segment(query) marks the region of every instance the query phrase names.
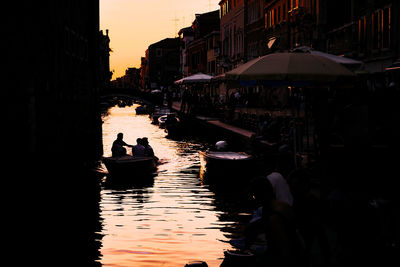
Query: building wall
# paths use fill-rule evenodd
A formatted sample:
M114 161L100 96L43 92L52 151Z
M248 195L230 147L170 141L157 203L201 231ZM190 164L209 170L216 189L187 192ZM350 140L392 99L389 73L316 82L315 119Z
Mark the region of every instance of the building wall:
M13 99L12 112L8 115L10 126L13 132L11 139L17 138L18 142L24 144L20 151L36 159L40 155L52 155L60 153L60 157L67 157L73 155L70 160L78 162L93 160L100 157L102 153L101 126L101 118L97 112L99 56L99 2L94 0L86 1L62 1L44 1L39 3L21 2L16 8L10 10L5 34L9 48L5 61L8 66L8 78L14 81L12 85L8 87L7 99ZM24 79L17 78L16 74L25 73ZM14 151L18 151L17 147L10 147ZM19 14L13 14L14 9Z
M340 54L359 59L365 62L366 70L373 72L384 72L386 67L390 66L399 56L399 2L390 0L370 1L356 1L354 0L343 3L346 11L344 18L338 19L337 13L339 9L332 4L328 6L328 23L330 31L328 33L328 52L335 54Z
M245 38L247 47L246 52L247 52L246 59L249 60L256 58L265 54L266 52L266 40L264 30L264 0L249 0L247 3L247 23L246 34Z
M194 37L193 41L189 43L187 48L188 64L188 76L199 72L208 73L209 60L213 60L208 58L209 52L208 53L209 36L214 32L218 32L219 28L219 16L218 18L219 10L213 11L201 14L196 14L196 19L193 21L192 26Z
M323 30L322 31L323 23L321 20L321 9L320 0L272 0L266 1L265 8L265 25L267 42L270 42L269 46L270 52L277 50L289 50L299 46L308 46L323 50L324 43L321 43ZM272 41L276 39L275 43Z
M174 81L180 79L180 74L179 70L180 68L179 64L180 42L180 38L167 38L149 46L149 55L148 59L149 75L150 88L154 88L167 87L173 84Z
M187 77L189 72L188 53L188 47L190 43L194 40L194 35L193 30L191 27L187 27L182 29L179 31L179 36L181 40L180 53L180 72L182 77Z
M224 0L219 2L220 8L220 21L221 43L221 48L222 64L226 71L234 68L245 61L245 9L244 0Z
M205 37L206 41L207 51L207 69L206 73L210 74L214 76L220 74L221 72L220 67L216 65L220 54L219 44L220 46L220 32L218 31L214 31Z

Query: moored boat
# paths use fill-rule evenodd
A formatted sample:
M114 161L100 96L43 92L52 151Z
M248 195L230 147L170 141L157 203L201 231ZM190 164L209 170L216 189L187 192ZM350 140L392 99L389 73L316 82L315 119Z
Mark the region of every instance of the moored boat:
M167 114L171 113L170 109L165 107L161 108L158 108L154 110L154 112L149 115L150 118L153 124L157 124L158 126L159 122L158 119L162 116L166 114Z
M175 124L179 122L179 119L175 113L168 113L163 115L158 118L158 124L160 128L166 128L167 126L168 125Z
M254 169L254 161L253 156L244 152L220 151L200 151L199 154L200 157L201 173L202 178L211 176L218 176L218 179L233 178L238 178L244 175L251 174Z

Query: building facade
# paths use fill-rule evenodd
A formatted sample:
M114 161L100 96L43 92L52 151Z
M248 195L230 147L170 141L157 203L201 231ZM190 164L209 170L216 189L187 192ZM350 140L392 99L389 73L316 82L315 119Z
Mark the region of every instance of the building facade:
M354 0L350 1L335 1L340 3L328 2L327 9L328 22L327 29L327 51L334 54L344 55L362 60L365 64L366 70L373 73L382 72L400 57L399 51L400 47L399 43L400 33L399 23L400 2L391 0L375 0L367 1ZM337 16L337 12L341 12L341 16Z
M185 27L180 30L178 34L181 41L180 52L180 72L182 76L183 77L187 77L189 72L188 55L188 48L189 44L193 41L194 37L194 33L192 27Z
M246 62L247 51L247 44L245 43L246 31L246 16L247 0L223 0L219 2L220 10L221 53L220 65L223 67L225 72L230 70Z
M10 140L15 138L20 141L10 143L24 143L23 150L32 160L40 156L54 154L55 148L63 153L58 156L65 157L75 155L70 159L78 163L92 161L101 157L102 151L101 119L98 110L98 104L99 84L101 80L99 72L99 2L94 0L86 1L46 1L39 3L28 3L24 2L14 9L10 9L10 15L7 19L6 36L9 49L5 59L8 66L7 77L14 82L7 87L6 99L14 99L11 110L18 110L7 115L10 124L9 129L13 129L13 135ZM19 77L23 67L24 78ZM12 14L12 10L18 10L18 14ZM10 149L15 152L15 147Z
M267 0L264 7L265 15L265 27L266 31L265 40L266 38L268 52L273 52L278 50L287 51L300 46L307 46L315 48L319 50L325 50L325 45L323 36L324 28L324 19L321 0Z
M160 41L149 46L148 51L148 58L147 62L148 66L148 74L149 82L148 86L152 89L161 88L166 88L172 85L174 81L178 80L181 76L180 71L180 37L176 38L167 38Z
M196 17L192 24L193 36L193 40L188 44L187 49L188 75L195 74L199 72L206 73L210 73L209 71L216 68L216 56L213 52L209 52L210 46L213 48L218 45L218 37L215 36L219 34L219 14L218 10L214 11L201 14L196 14Z
M264 23L264 0L248 0L247 3L247 29L245 37L247 48L247 54L246 59L249 60L256 58L260 56L265 55L266 51L266 43Z
M109 31L107 29L105 35L102 30L101 32L100 30L99 37L99 84L100 90L109 87L112 76L113 73L110 70L110 54L111 50L109 45L110 43Z

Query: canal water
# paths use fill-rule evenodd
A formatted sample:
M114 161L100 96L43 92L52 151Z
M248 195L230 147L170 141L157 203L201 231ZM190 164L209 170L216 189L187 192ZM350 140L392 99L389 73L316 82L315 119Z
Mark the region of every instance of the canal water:
M106 177L101 189L100 216L102 224L100 257L99 262L104 266L133 266L137 267L172 266L183 267L188 262L198 260L205 261L211 267L220 265L223 259L224 251L232 248L228 242L233 237L237 237L243 227L250 217L248 205L244 205L243 195L232 191L214 187L203 183L199 176L200 164L198 151L203 149L207 144L199 139L189 138L178 140L167 139L165 131L152 123L147 115L135 115L136 104L122 108L115 106L110 108L107 114L103 116L103 137L104 155L108 157L111 153L111 145L119 132L124 133L124 142L135 145L137 137L148 137L149 141L161 163L155 176L141 183L136 183L120 186L109 186Z

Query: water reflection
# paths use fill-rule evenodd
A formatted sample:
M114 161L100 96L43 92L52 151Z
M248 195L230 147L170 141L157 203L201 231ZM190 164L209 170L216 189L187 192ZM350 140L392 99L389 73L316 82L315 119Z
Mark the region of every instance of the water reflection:
M110 109L103 119L103 140L105 156L109 156L111 152L111 145L118 132L123 132L125 143L134 144L137 137L147 136L152 147L162 163L158 168L157 174L149 179L130 182L121 184L108 183L107 178L101 190L100 213L103 222L101 257L99 261L105 266L183 266L188 262L194 260L205 260L209 266L219 266L222 261L223 251L231 248L227 242L249 217L243 199L238 198L236 194L222 189L203 184L199 176L200 165L198 151L205 145L201 142L183 139L178 141L167 139L164 130L152 124L147 115L136 115L135 111L136 105L124 108L114 107Z

